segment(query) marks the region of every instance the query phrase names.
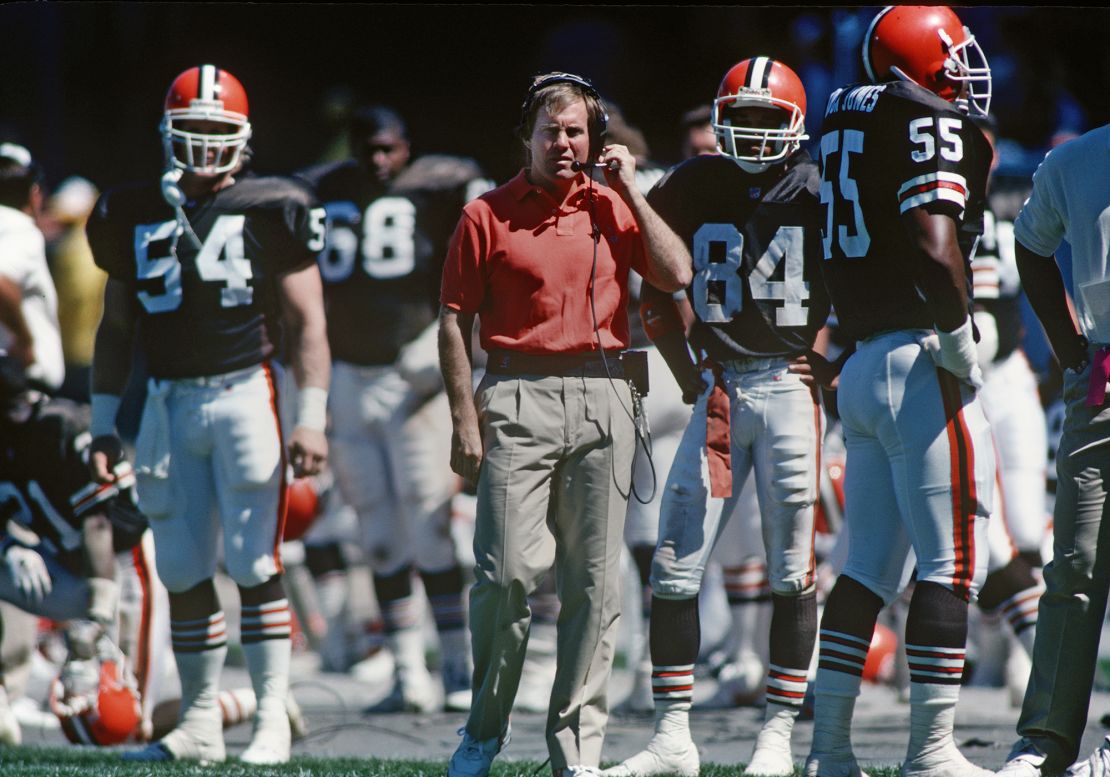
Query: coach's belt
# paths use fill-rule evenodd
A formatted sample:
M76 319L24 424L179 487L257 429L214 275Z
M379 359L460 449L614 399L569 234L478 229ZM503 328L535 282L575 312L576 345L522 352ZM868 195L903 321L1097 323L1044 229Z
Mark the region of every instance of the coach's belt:
M721 361L721 365L725 370L735 373L751 372L782 367L789 365L790 357L745 357L737 359Z
M158 378L154 380L169 382L186 386L211 387L218 387L250 376L263 367L259 364L242 369L216 375L175 378Z
M626 375L624 353L617 351L606 352L604 363L599 352L564 354L532 354L502 350L490 351L486 369L488 373L499 375L531 375L561 377L610 377L624 379Z

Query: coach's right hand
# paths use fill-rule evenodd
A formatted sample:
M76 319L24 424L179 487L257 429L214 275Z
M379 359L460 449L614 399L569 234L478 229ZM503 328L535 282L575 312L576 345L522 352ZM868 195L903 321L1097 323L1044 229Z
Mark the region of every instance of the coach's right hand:
M115 435L101 435L93 439L89 447L88 467L92 478L97 482L102 484L111 483L117 480L113 470L123 457L122 443L119 437Z
M481 435L478 424L475 419L472 423L455 424L452 436L451 463L452 470L471 484L477 484L480 467L483 457L483 449Z

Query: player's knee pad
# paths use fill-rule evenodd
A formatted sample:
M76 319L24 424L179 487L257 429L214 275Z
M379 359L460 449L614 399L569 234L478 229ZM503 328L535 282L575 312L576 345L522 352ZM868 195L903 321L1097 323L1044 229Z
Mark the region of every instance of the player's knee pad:
M168 552L157 552L155 556L155 565L157 573L166 589L172 594L188 591L203 581L210 578L212 573L207 565L190 564L188 559L176 558L176 554Z
M225 551L225 562L228 574L240 588L251 588L261 585L278 573L278 564L273 550L267 553L250 555L243 553L233 554Z
M660 598L673 599L682 599L698 596L704 571L698 564L699 557L688 556L682 560L676 557L674 547L669 545L662 545L655 552L652 559L650 582L653 593Z

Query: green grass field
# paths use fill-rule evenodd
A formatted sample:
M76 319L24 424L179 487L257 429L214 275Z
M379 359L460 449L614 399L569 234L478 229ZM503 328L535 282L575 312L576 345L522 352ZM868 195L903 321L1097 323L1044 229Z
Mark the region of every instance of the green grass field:
M121 762L118 752L74 747L66 748L16 747L0 749L0 776L5 777L183 777L194 775L219 775L223 777L251 777L255 775L287 775L291 777L375 777L387 775L394 777L444 777L447 767L445 761L418 761L344 758L338 759L295 757L289 764L278 767L246 766L233 761L215 767L203 767L187 764L135 764ZM545 777L550 774L549 766L535 762L499 760L495 762L491 777ZM739 777L743 768L739 765L702 764L701 777ZM870 777L897 777L898 767L867 769Z

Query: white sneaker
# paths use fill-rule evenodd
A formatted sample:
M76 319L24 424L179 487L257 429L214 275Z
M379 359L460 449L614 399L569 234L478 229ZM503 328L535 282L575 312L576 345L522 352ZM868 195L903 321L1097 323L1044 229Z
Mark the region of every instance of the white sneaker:
M867 773L860 768L854 755L842 756L826 756L816 755L811 753L806 762L804 769L804 777L868 777Z
M697 749L691 739L683 741L673 736L661 737L657 735L653 737L645 750L602 772L606 777L644 777L652 775L676 774L685 777L697 777L700 769L700 761Z
M972 763L961 753L953 742L949 745L934 751L925 756L918 756L903 763L900 773L902 777L995 777L993 772Z
M9 703L6 689L0 685L0 745L19 746L22 742L22 734L19 722Z
M253 734L250 743L240 756L240 761L244 763L270 765L288 763L291 753L291 728L287 714L277 718L273 716L261 717L256 714Z
M570 765L560 770L553 770L553 777L599 777L605 773L599 767L580 765Z
M1110 774L1110 736L1108 736L1101 745L1085 761L1078 761L1066 770L1065 777L1105 777Z
M493 759L510 742L511 730L507 728L503 736L480 741L476 740L467 733L465 727L459 731L463 738L461 743L451 757L448 768L448 777L487 777L490 771Z
M1000 777L1041 777L1041 769L1046 757L1034 743L1026 738L1021 738L1012 748L1003 767L996 774Z
M752 777L757 774L767 777L788 777L794 773L794 764L789 739L776 732L763 729L757 738L752 758L743 772L743 777Z
M183 728L177 727L160 740L152 743L141 749L124 753L121 758L126 761L146 762L195 761L202 765L222 763L227 759L222 732L213 737L195 737Z

